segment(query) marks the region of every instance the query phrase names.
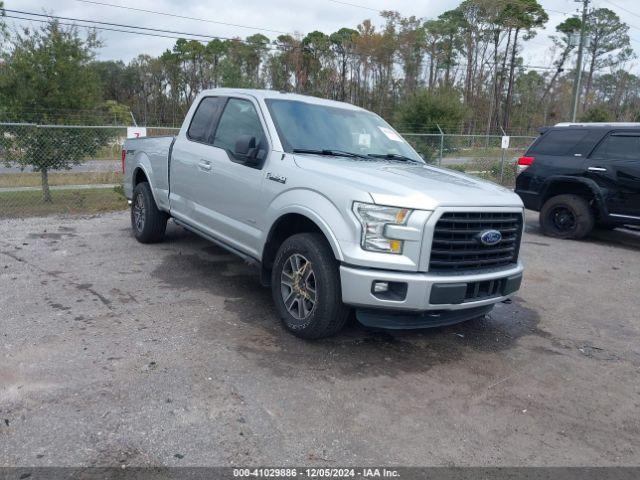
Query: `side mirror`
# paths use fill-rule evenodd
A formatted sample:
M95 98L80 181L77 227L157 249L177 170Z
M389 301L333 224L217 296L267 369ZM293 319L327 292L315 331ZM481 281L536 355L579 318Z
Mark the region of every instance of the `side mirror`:
M236 141L235 147L234 154L239 157L244 157L246 158L255 157L256 153L256 141L255 137L248 135L241 135Z

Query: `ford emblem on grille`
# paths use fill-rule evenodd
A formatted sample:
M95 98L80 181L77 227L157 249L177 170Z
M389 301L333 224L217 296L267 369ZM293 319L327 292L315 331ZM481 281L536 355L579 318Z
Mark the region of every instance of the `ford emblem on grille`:
M490 246L498 244L502 239L502 235L500 231L496 230L485 230L480 233L478 239L479 237L480 242L484 245Z

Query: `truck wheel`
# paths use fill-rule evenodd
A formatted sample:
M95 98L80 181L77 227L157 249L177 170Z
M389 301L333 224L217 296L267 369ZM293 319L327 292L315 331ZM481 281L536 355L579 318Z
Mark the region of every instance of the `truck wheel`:
M161 241L164 236L168 219L168 215L158 209L152 194L149 183L145 182L141 182L134 188L131 207L131 222L135 238L142 243L153 243Z
M329 245L321 234L313 233L303 233L291 236L283 242L277 253L272 272L272 294L276 307L285 327L296 336L307 339L315 339L330 336L338 332L344 326L350 310L341 302L341 288L337 262Z
M594 227L594 216L586 199L577 195L565 194L552 197L545 202L540 212L540 225L544 234L557 238L572 239L579 239L584 237L590 233Z

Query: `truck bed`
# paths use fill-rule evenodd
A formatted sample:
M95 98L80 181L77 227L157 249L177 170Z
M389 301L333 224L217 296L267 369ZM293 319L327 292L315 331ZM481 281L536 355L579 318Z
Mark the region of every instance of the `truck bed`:
M169 193L168 163L170 150L174 140L175 136L162 136L160 137L145 137L126 140L123 147L126 152L126 156L124 172L124 189L125 195L128 199L132 199L134 175L131 170L137 166L143 169L152 186L152 190L157 204L160 209L168 211L169 207L168 197Z

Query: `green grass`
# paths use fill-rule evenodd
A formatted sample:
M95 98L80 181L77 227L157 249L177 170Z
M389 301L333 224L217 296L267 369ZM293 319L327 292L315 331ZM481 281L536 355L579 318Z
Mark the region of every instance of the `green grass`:
M72 185L100 184L117 184L122 182L123 176L121 172L49 172L49 182L50 186ZM37 187L41 186L41 173L24 172L22 173L9 173L0 175L0 188L7 187L23 187L32 186Z
M56 214L89 214L127 209L127 199L122 195L121 189L115 188L72 190L51 190L52 203L43 203L41 191L0 192L0 218L14 218L32 216L42 216Z

